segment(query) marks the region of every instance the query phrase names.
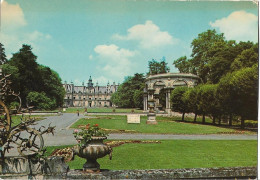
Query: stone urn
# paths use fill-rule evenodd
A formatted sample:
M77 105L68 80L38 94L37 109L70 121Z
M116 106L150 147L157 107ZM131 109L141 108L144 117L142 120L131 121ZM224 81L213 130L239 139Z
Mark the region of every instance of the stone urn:
M110 160L112 159L112 148L109 146L104 144L103 141L104 140L108 138L106 137L92 137L90 141L85 145L81 146L77 145L73 147L73 150L74 154L80 156L78 157L84 158L87 160L85 164L83 166L83 170L86 171L90 170L95 171L99 171L100 169L100 165L97 161L98 158L101 158L109 154Z

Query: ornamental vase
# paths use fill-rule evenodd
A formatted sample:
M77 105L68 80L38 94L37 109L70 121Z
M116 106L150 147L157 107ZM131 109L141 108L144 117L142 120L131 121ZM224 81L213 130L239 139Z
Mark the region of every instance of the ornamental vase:
M84 158L87 160L85 164L83 166L83 170L85 171L90 170L95 171L99 171L100 169L100 165L97 161L98 158L101 158L109 154L110 160L112 159L112 148L109 146L104 144L103 141L104 140L108 138L106 137L92 137L90 141L85 145L81 146L77 145L73 147L73 150L75 154L82 158Z

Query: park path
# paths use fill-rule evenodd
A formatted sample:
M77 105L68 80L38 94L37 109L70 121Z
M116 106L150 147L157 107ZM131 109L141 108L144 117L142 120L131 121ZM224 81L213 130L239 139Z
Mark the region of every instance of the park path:
M85 117L81 113L78 117L76 113L72 114L73 113L65 113L59 116L50 116L45 119L46 120L39 121L37 127L43 126L47 126L51 123L52 126L56 126L54 136L50 134L47 134L43 135L45 144L45 146L49 146L68 145L75 144L77 143L73 135L73 130L68 128L71 125L79 119ZM257 135L253 135L231 134L220 134L198 135L184 135L162 134L139 134L135 133L131 134L127 133L124 133L120 134L110 134L107 139L129 139L138 140L136 139L151 140L155 139L158 140L176 140L180 139L185 140L257 140Z

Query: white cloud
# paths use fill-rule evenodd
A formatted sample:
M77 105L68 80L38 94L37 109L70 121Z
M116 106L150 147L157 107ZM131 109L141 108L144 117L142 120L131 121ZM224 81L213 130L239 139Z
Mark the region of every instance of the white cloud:
M137 52L128 50L123 48L119 48L119 47L113 44L109 45L99 45L95 47L94 51L98 54L97 58L98 62L102 65L97 66L98 71L105 75L106 78L114 79L118 79L118 77L123 77L130 74L133 70L133 64L134 64L131 60L131 58L135 56Z
M2 27L0 35L1 43L3 43L5 48L7 57L9 58L11 57L11 53L14 53L18 51L22 46L22 44L27 44L31 45L34 51L38 51L40 50L42 46L41 44L47 40L49 40L53 37L51 35L40 32L36 30L32 31L32 32L24 30L27 28L25 28L27 24L26 20L24 17L24 13L22 9L19 4L9 4L5 1L2 1L1 8L1 22Z
M135 40L139 42L139 45L140 47L145 49L156 48L163 46L171 45L177 42L178 40L174 38L166 31L161 31L160 28L151 21L146 21L145 24L138 24L132 27L127 30L128 34L125 36L117 34L113 35L113 38L119 40Z
M1 24L4 29L10 29L16 27L25 26L27 23L24 17L24 15L23 11L19 5L20 4L9 4L5 1L4 0L1 4Z
M92 60L93 59L93 55L89 55L89 59Z
M244 11L236 11L232 13L227 17L225 17L214 22L210 22L211 27L216 28L218 28L225 36L228 40L233 40L246 41L250 40L251 41L255 41L255 43L258 39L258 17L252 13L248 13Z

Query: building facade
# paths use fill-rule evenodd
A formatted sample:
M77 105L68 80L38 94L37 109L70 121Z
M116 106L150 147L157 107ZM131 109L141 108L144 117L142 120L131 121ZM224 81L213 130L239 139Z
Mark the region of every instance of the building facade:
M110 107L114 106L110 100L112 94L116 92L118 88L119 85L116 85L115 82L112 84L107 83L107 86L99 86L97 82L95 86L94 85L91 76L90 77L86 86L83 82L81 86L77 86L72 83L70 83L70 84L66 82L62 85L65 89L66 93L64 99L64 106L67 107Z

